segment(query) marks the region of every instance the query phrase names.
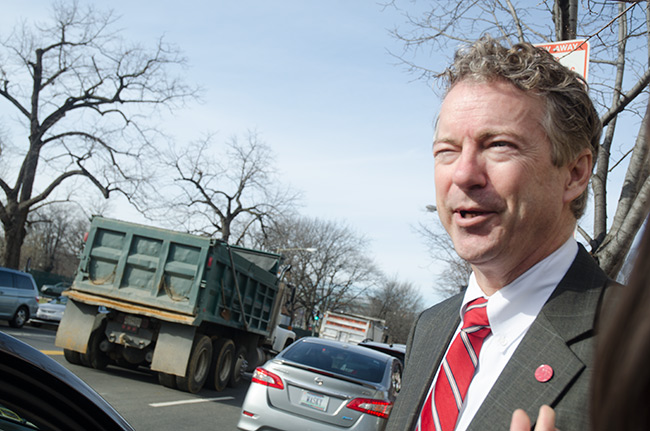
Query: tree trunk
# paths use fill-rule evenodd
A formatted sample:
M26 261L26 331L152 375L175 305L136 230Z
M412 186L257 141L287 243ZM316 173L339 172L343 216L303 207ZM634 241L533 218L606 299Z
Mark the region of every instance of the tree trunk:
M20 251L26 235L26 231L25 226L27 217L27 213L23 211L15 214L9 223L4 225L5 235L5 247L3 259L3 266L8 268L19 269L20 261Z
M576 38L577 28L577 15L578 7L577 0L556 0L554 6L554 13L556 33L557 40L571 40Z
M632 153L616 211L610 230L605 239L596 252L596 256L602 269L612 278L616 277L632 244L634 238L637 234L647 216L650 203L650 175L647 167L650 156L650 148L648 144L648 130L650 126L650 105L649 105L641 125L634 149Z

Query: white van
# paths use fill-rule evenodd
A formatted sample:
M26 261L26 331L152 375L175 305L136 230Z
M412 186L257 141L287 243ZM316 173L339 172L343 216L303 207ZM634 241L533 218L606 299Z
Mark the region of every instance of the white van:
M17 328L21 327L29 320L30 316L34 316L38 309L38 290L35 282L31 274L11 269L0 267L0 319L8 321L10 326Z

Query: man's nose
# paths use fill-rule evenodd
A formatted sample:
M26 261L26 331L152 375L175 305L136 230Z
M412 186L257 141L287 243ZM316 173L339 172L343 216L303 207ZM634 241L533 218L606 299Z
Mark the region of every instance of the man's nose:
M479 151L474 148L466 146L462 149L460 156L457 159L452 178L455 185L462 189L467 189L484 187L487 183L487 176L485 167L485 163Z

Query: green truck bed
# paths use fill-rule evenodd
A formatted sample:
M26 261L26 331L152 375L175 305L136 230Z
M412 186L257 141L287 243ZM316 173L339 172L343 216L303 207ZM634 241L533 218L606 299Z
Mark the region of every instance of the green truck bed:
M81 258L80 265L68 296L80 302L158 318L162 320L198 326L206 321L268 336L272 329L273 317L279 300L277 275L280 255L227 245L223 242L204 237L94 216Z

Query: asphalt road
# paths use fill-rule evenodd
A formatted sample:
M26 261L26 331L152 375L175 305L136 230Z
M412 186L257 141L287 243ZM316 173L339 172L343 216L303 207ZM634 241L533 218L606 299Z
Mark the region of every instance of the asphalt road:
M69 369L92 387L120 412L132 425L137 431L219 430L235 430L244 398L250 381L246 380L240 387L235 389L229 388L221 392L204 389L196 395L167 388L159 384L156 374L145 370L133 371L111 366L103 371L70 364L64 359L62 350L54 346L55 329L48 327L35 328L28 325L20 329L11 328L4 322L0 322L0 330L25 342L46 354Z

